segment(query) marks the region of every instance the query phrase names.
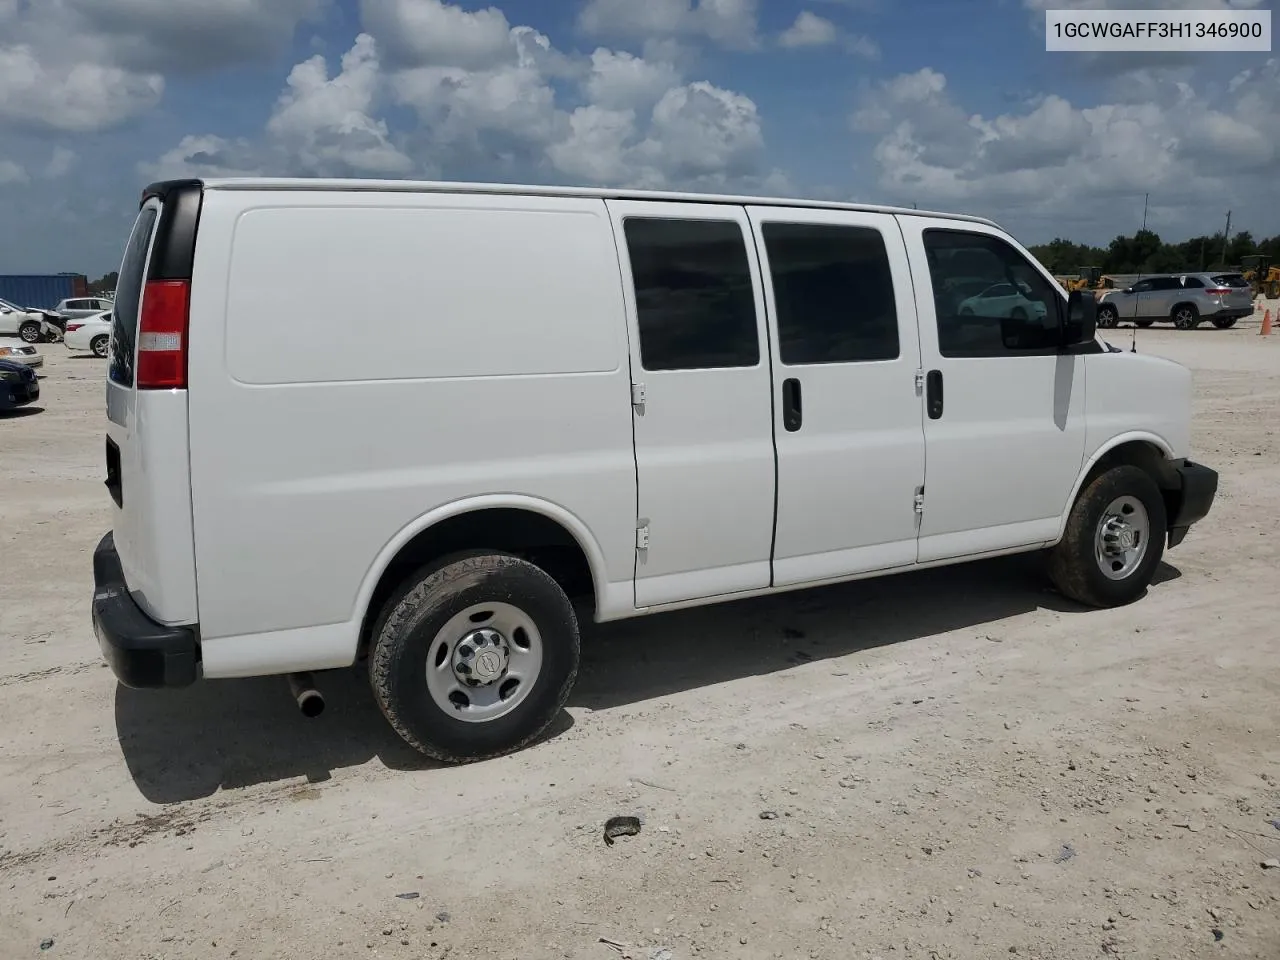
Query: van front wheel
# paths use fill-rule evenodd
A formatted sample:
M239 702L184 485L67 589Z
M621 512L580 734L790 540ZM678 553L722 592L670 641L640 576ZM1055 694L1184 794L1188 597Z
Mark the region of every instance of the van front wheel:
M383 713L402 738L420 752L444 762L458 763L488 758L520 749L540 736L563 709L578 670L580 642L577 618L561 585L539 567L509 554L474 553L449 557L418 572L386 606L376 626L369 660L373 693Z
M1163 555L1167 524L1165 504L1159 488L1147 472L1131 465L1120 465L1097 475L1083 488L1071 510L1063 538L1049 553L1049 575L1061 593L1086 605L1105 608L1128 604L1143 596Z

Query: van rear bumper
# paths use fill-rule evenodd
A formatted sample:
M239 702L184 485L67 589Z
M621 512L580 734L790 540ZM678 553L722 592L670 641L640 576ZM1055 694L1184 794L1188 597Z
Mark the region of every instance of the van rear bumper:
M128 589L112 533L107 533L95 549L93 559L95 586L92 608L93 628L104 658L119 681L127 687L140 688L183 687L194 683L200 676L199 651L196 629L188 626L168 626L156 623L137 604Z

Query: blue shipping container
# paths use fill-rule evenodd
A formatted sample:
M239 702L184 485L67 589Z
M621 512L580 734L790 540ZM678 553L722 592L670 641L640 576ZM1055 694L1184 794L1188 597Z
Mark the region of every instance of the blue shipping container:
M73 274L51 275L0 275L0 298L22 307L51 309L64 299L85 295L86 279L83 275Z

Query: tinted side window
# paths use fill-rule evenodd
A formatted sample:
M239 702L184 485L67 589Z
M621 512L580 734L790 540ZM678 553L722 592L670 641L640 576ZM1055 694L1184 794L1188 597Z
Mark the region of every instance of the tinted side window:
M1178 278L1169 277L1167 278L1157 278L1152 281L1152 289L1156 291L1163 291L1179 289L1181 288Z
M1197 277L1189 277L1191 276L1183 278L1183 286L1187 288L1198 289L1203 289L1205 284Z
M146 258L158 211L153 205L141 209L127 244L118 279L117 296L113 309L111 347L108 375L110 380L123 386L132 387L134 382L134 353Z
M769 262L777 314L780 360L787 365L831 363L895 359L899 355L898 322L888 254L881 233L875 229L821 224L766 223L762 229Z
M739 224L729 221L629 218L623 222L635 287L642 363L646 370L698 369L755 366L760 358L757 318L745 241Z
M963 231L926 229L924 242L931 276L941 355L948 357L993 357L1055 352L1061 298L1047 280L1014 248L996 236Z
M1153 282L1150 280L1143 280L1132 285L1132 289L1135 293L1150 292L1153 288Z

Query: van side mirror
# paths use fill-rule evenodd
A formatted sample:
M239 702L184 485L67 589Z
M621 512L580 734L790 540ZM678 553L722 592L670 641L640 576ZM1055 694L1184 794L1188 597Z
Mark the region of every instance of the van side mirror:
M1092 342L1096 339L1097 321L1097 300L1091 291L1076 290L1070 293L1067 301L1063 345L1068 346Z

